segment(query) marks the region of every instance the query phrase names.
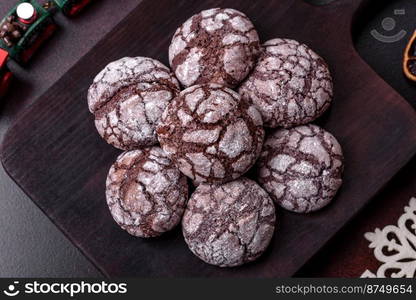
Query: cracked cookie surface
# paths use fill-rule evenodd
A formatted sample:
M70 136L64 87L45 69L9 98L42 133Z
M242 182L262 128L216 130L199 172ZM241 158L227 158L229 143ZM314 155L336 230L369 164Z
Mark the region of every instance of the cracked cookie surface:
M327 205L334 197L342 183L343 159L342 149L337 140L332 135L316 125L308 125L291 128L277 130L266 139L262 152L257 164L258 170L258 179L261 186L269 193L276 203L288 210L300 213L306 213L318 210Z
M171 158L185 175L192 179L197 184L202 182L221 183L238 178L247 171L255 162L260 153L264 137L264 131L260 114L256 108L248 101L241 100L239 94L232 90L216 84L193 86L183 91L170 103L165 111L157 128L158 137L162 148Z
M249 179L243 177L233 181L220 185L200 184L190 198L182 222L183 235L191 251L202 260L210 264L223 267L229 267L241 265L257 259L265 250L271 241L275 227L275 210L273 202L267 193L256 183Z
M110 169L106 183L106 198L111 214L118 225L132 235L140 237L154 237L170 230L180 222L184 211L188 194L188 186L186 177L180 173L176 167L166 155L160 147L152 147L140 150L126 151L120 155Z
M324 60L307 46L296 41L287 39L271 39L264 44L258 61L253 71L240 87L239 92L242 96L250 98L260 111L262 115L265 126L273 128L280 127L287 128L308 123L322 115L330 105L333 95L333 88L332 79L327 65Z
M88 91L88 103L90 111L94 114L96 127L100 135L110 144L122 150L130 150L142 147L151 146L157 143L157 139L155 129L166 106L179 93L179 84L171 71L159 61L144 57L126 57L109 64L96 76Z
M169 58L170 64L180 82L183 86L187 87L197 84L202 84L211 82L221 84L230 87L235 87L246 77L253 67L257 58L259 51L259 37L251 21L243 13L233 9L228 9L215 8L213 9L205 10L193 16L185 22L182 26L178 28L174 35L169 48Z

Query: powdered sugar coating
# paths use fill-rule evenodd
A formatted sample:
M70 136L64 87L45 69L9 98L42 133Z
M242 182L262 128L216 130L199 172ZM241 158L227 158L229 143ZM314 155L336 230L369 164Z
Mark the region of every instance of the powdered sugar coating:
M271 195L275 202L286 209L300 213L305 213L315 211L325 206L332 200L342 183L343 157L341 147L333 135L315 125L308 125L285 129L277 130L266 139L261 156L258 161L258 179L261 186Z
M323 114L330 104L333 96L333 88L331 75L325 61L307 46L296 41L287 39L272 39L264 44L257 64L254 70L241 86L239 91L242 96L250 98L260 111L262 115L265 126L274 128L283 127L287 128L311 122Z
M88 91L88 102L90 111L94 114L96 127L99 133L107 142L120 149L127 150L153 145L157 143L155 129L166 106L179 92L179 83L169 69L157 60L143 57L126 57L109 64L96 76Z
M186 242L193 253L207 263L223 267L229 267L241 265L257 259L265 250L269 244L275 228L275 208L269 195L252 180L243 177L234 181L219 185L200 184L190 198L182 222L183 234Z
M233 9L227 9L215 8L200 12L189 19L175 32L169 50L169 58L170 64L180 82L186 87L194 85L212 82L224 85L230 87L235 87L246 77L253 67L259 51L259 37L251 21L242 13Z
M188 194L187 178L182 175L166 155L160 147L153 147L140 150L126 151L120 155L110 169L106 183L106 193L107 203L114 219L122 229L135 236L142 237L152 237L157 236L171 229L179 223L183 214Z
M236 179L247 171L254 163L260 153L264 136L264 131L260 114L249 101L242 101L237 93L231 89L215 84L193 86L181 92L168 106L157 129L158 137L162 147L185 175L192 179L197 184L202 182L221 183Z

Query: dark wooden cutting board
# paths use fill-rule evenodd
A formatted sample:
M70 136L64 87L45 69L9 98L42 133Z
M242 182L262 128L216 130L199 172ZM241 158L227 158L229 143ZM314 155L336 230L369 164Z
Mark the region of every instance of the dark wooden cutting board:
M146 0L19 118L6 134L1 154L4 167L16 182L85 255L107 276L208 276L259 277L290 276L313 255L369 201L416 152L416 117L413 109L363 62L354 49L350 29L362 6L369 1L359 0L338 0L326 6L316 7L299 0L261 1L195 1ZM277 230L271 246L261 259L246 266L229 269L217 268L204 263L191 254L184 242L179 228L158 238L146 240L132 237L117 227L111 217L106 204L104 192L107 171L120 152L108 145L98 136L86 103L87 89L93 78L107 63L124 56L150 56L167 63L167 48L174 30L191 15L203 9L220 6L236 8L244 12L253 20L263 41L276 37L294 38L311 46L327 60L333 74L335 86L335 98L332 108L318 123L334 134L343 146L346 162L343 187L331 205L319 212L308 215L300 215L278 210Z

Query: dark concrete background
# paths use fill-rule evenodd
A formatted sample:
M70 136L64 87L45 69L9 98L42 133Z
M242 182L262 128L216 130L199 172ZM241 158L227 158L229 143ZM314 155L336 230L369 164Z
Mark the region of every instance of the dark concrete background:
M0 166L0 277L64 277L101 276L94 267L66 238L15 184ZM101 0L96 1L76 18L68 19L60 15L55 18L60 27L54 36L40 51L33 59L31 64L25 69L13 64L9 64L17 79L13 82L12 89L6 97L0 100L0 143L9 125L16 116L42 94L66 72L106 34L134 8L142 1L138 0ZM11 0L1 0L0 5L0 16L4 15L17 1Z

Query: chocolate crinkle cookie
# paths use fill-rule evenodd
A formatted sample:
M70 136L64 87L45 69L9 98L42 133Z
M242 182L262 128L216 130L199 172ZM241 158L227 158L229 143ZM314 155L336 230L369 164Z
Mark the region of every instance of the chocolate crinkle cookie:
M186 242L193 253L207 263L223 267L229 267L241 265L255 260L265 251L271 240L275 227L275 209L273 203L268 194L253 181L243 177L238 180L219 185L202 184L198 186L189 201L182 221L183 233Z
M163 149L178 166L181 172L193 180L197 184L202 182L221 183L236 179L246 172L255 162L260 153L264 137L264 133L261 116L257 109L248 101L241 100L239 94L228 88L215 84L193 86L181 92L168 106L163 115L157 130L159 141Z
M121 154L111 168L108 175L106 185L106 198L111 214L118 225L132 235L140 237L154 237L170 230L180 222L184 211L188 194L187 178L182 175L166 155L160 147L152 147L139 150L127 151Z
M100 135L110 144L122 150L130 150L142 147L151 146L157 143L155 129L163 112L167 105L179 92L179 84L171 71L159 61L150 58L140 57L126 57L109 64L96 76L88 91L88 102L90 111L94 114L96 127Z
M170 64L180 82L186 87L194 85L212 82L224 85L230 87L235 87L246 77L253 67L257 58L259 51L259 37L251 21L243 13L233 9L227 9L216 8L205 10L193 16L184 23L175 33L169 48L169 58Z
M334 136L314 124L286 129L277 130L266 139L262 153L258 161L258 178L261 186L270 194L277 204L288 210L300 213L306 213L318 210L325 206L332 200L342 183L343 157L341 148Z
M239 93L244 97L250 98L260 111L262 115L265 126L273 128L282 127L287 128L308 123L314 120L324 113L331 103L333 95L333 88L332 79L327 65L324 60L307 46L296 41L287 39L272 39L264 44L257 65L251 74L239 88Z

